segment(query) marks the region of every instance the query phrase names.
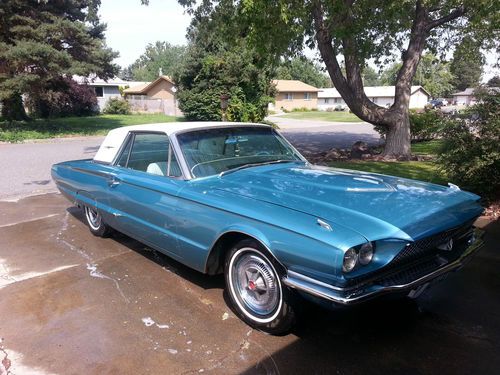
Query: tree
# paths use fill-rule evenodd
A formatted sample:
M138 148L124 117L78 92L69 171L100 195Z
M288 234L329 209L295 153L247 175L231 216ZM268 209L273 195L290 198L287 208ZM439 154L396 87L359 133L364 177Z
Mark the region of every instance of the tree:
M306 57L298 57L291 59L282 61L276 70L275 79L298 80L318 88L327 87L331 87L332 85L328 76L323 73L321 67Z
M177 0L188 7L193 14L215 15L227 6L235 6L238 10L235 14L239 21L234 23L238 28L226 34L247 38L263 54L284 55L300 51L305 44L312 47L317 47L333 83L353 113L365 121L387 128L387 137L384 153L385 157L399 157L408 158L410 154L409 104L412 81L424 49L443 50L453 44L457 36L474 33L493 44L498 45L500 31L497 27L500 2L488 0L405 0L396 2L384 0L287 0L279 1L257 0L218 0L197 2L193 0ZM393 56L396 50L402 62L397 74L394 104L389 108L379 107L365 95L362 74L363 68L370 59L380 64ZM341 73L341 60L345 62L346 74Z
M381 84L380 79L380 77L377 71L373 68L369 66L366 66L363 70L362 74L363 82L364 86L377 86Z
M500 87L500 76L495 76L488 80L487 85L489 87Z
M480 49L481 45L470 37L465 37L456 48L453 54L453 58L450 65L450 70L454 77L453 82L455 90L462 91L469 87L477 87L480 83L485 59Z
M31 97L40 96L48 82L59 79L64 76L69 77L75 74L85 76L93 74L105 79L113 76L117 71L117 66L111 63L118 54L106 47L104 40L105 25L101 24L97 16L97 10L100 4L99 0L36 1L25 0L0 1L0 99L2 103L2 116L8 119L22 119L26 118L21 95L25 94Z
M263 58L252 48L248 47L244 40L240 39L228 42L223 38L224 32L219 27L221 19L231 19L233 9L229 7L214 17L206 17L199 15L194 18L188 32L189 45L182 64L173 78L178 86L178 94L179 106L188 120L215 121L221 120L221 96L226 94L229 98L229 105L227 109L228 120L256 122L262 121L267 112L267 104L272 101L273 89L271 82L271 73L273 64L267 58Z
M176 70L183 61L186 50L186 46L177 45L173 45L167 42L158 41L154 44L148 44L145 51L133 64L126 68L125 74L127 70L130 72L133 79L139 81L153 81L160 75L173 76Z
M439 97L448 96L453 89L452 82L453 78L449 68L449 63L442 61L430 52L422 55L420 62L416 70L412 83L414 85L420 85L434 97ZM398 73L401 68L401 63L394 63L387 68L382 74L381 81L386 85L395 85L397 81L397 77Z

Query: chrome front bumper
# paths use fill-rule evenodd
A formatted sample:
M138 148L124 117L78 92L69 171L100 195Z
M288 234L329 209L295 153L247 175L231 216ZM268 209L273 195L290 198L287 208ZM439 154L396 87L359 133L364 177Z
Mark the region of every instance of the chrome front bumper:
M399 293L417 291L421 291L430 283L438 280L446 274L459 269L482 247L484 243L482 239L484 232L476 228L474 231L474 240L466 249L459 258L435 270L430 273L408 283L404 284L385 286L373 284L367 286L344 288L331 285L293 271L288 271L283 280L284 284L289 287L332 302L343 305L350 305L362 302L381 295L391 293ZM415 296L419 293L412 293Z

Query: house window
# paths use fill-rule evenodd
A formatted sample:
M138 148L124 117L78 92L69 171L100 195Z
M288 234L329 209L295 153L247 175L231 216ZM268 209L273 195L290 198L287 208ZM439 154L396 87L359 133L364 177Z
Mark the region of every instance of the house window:
M101 86L95 86L94 89L96 96L97 97L103 97L103 87Z
M335 98L334 101L335 104L337 104L341 103L341 99L339 98Z
M311 100L311 93L306 92L305 94L304 92L304 100Z
M329 98L325 98L324 100L324 104L330 104L330 99Z
M291 93L287 93L283 94L285 95L285 100L289 100L289 101L293 100L293 94Z

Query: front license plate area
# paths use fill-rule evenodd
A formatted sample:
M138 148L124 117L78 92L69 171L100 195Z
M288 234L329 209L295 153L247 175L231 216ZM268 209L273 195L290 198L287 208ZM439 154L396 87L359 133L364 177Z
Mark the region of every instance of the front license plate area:
M408 297L413 299L418 297L431 285L433 285L442 281L447 278L448 274L449 273L445 273L445 274L439 276L434 279L419 286L417 288L413 289L408 293Z

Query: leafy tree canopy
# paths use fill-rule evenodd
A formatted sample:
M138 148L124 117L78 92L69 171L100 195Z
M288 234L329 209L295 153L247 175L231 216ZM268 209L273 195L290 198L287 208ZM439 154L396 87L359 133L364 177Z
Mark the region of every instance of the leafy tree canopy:
M469 87L477 87L480 83L485 59L480 49L480 43L469 37L465 37L457 47L454 52L450 66L450 70L454 77L453 82L454 89L457 91L462 91Z
M188 31L189 45L182 64L174 77L179 90L178 94L179 106L188 120L221 120L221 95L227 95L229 99L229 105L227 109L228 120L237 121L262 121L266 113L268 103L272 100L273 88L271 84L271 69L273 65L268 59L261 56L242 39L235 40L228 42L224 37L224 28L218 27L227 19L232 19L231 14L234 8L228 7L214 17L207 17L202 14L197 14Z
M3 104L2 111L5 118L25 117L20 98L21 94L38 95L49 81L56 80L61 76L86 75L95 74L102 78L109 78L116 74L118 67L111 62L118 55L106 46L104 40L105 25L101 24L97 16L97 10L100 4L99 0L33 1L25 0L0 1L0 98Z
M298 57L288 60L283 60L276 70L275 79L298 80L318 88L327 87L331 87L332 85L330 78L325 74L320 66L309 59L305 57Z
M362 76L363 78L363 82L364 86L377 86L381 85L381 82L379 74L375 69L369 66L366 66L363 70Z
M500 87L500 76L494 76L487 82L487 86L492 87Z
M258 0L179 0L194 16L203 15L212 17L229 7L236 9L232 16L236 21L218 23L229 38L244 38L265 56L280 56L297 54L306 46L318 48L331 79L347 104L356 115L364 120L388 129L384 154L387 157L408 157L410 153L409 100L412 80L423 52L427 49L433 52L445 52L465 35L472 35L486 48L499 47L500 2L496 0L401 0L397 1L377 0L284 0L280 1ZM364 93L362 71L370 59L379 65L399 59L402 65L397 74L395 102L390 108L383 108L372 102ZM345 61L346 73L342 72L341 61Z
M121 72L122 77L132 79L138 81L154 81L160 74L162 75L173 76L175 72L179 67L183 60L186 52L186 47L179 45L173 45L167 42L156 41L156 43L147 45L144 53L131 65Z
M442 61L433 54L428 53L423 55L419 64L412 82L413 85L421 85L434 97L447 97L453 90L453 86L452 84L453 76L450 72L449 63ZM397 77L398 73L401 68L401 63L394 63L381 73L381 80L384 85L395 85L397 81Z

